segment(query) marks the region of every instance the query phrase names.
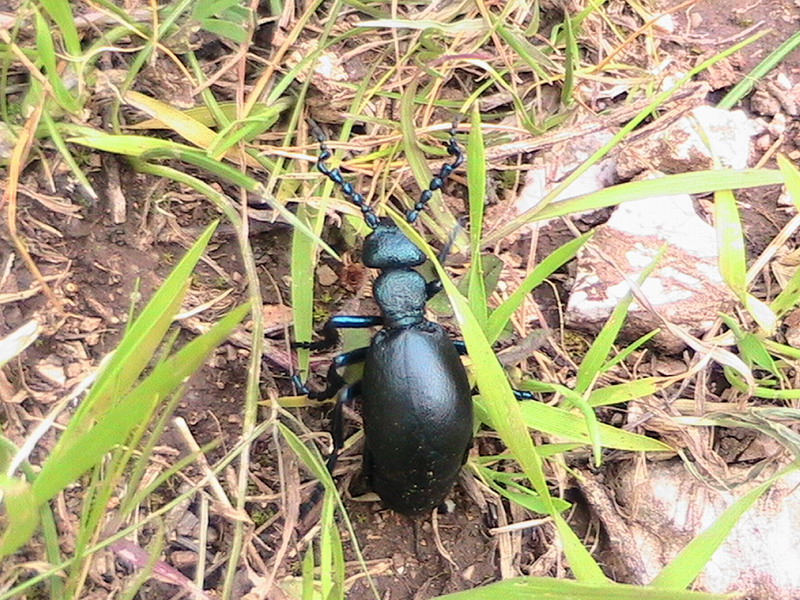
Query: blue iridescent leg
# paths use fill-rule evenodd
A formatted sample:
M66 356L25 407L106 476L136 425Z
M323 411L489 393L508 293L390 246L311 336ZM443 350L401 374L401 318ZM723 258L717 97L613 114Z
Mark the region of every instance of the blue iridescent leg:
M536 398L532 391L520 390L512 388L513 393L518 400L531 400ZM466 344L461 340L454 340L453 343L460 356L468 355Z
M313 351L330 349L338 343L340 338L338 329L365 328L382 325L383 321L382 317L376 316L339 315L333 317L326 322L321 331L323 339L313 342L295 342L291 345L295 348L308 349Z

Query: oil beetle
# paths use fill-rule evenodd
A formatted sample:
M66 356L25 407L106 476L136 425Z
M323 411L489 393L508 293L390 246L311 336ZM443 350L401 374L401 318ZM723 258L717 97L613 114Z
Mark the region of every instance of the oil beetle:
M337 185L345 197L359 208L372 231L365 239L362 254L363 265L381 271L373 285L373 294L382 316L334 316L323 326L321 341L294 343L295 348L319 350L332 348L339 340L338 329L382 326L368 345L336 356L328 371L326 388L315 393L295 380L301 390L313 399L330 399L342 390L333 412L332 425L334 447L327 466L332 471L343 444L342 423L342 406L356 397L361 397L365 437L363 470L369 484L389 508L409 516L421 514L440 504L453 485L472 445L473 419L471 388L460 355L466 353L463 343L453 342L443 328L425 317L426 303L442 288L439 280L428 282L414 269L426 261L425 255L390 219L380 218L337 169L330 169L324 162L332 156L322 131L312 122L312 131L320 146L316 168ZM444 164L406 216L408 223L415 223L434 193L465 160L456 138L455 122L445 148L454 161ZM362 381L347 385L339 371L348 365L361 362L365 364Z

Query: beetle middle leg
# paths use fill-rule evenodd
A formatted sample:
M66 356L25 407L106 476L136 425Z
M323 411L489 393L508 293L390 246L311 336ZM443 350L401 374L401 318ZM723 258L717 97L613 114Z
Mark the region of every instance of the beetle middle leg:
M334 358L328 370L325 389L320 391L310 390L296 375L293 380L299 391L313 400L325 400L333 397L341 390L341 394L334 407L331 419L330 431L333 441L333 449L327 460L326 464L328 471L332 473L338 459L338 455L343 446L344 441L342 407L347 404L360 394L360 382L355 382L348 386L338 370L347 366L364 362L368 347L361 347L339 355ZM352 319L361 317L349 317Z
M334 407L331 425L331 433L333 440L333 450L327 461L328 471L332 472L338 458L338 453L344 445L342 406L348 403L360 393L360 381L347 386L339 370L347 366L364 362L368 348L362 347L339 355L334 358L327 372L325 389L320 391L311 390L296 376L292 379L300 392L315 400L325 400L333 397L344 388ZM313 342L294 342L293 347L314 350L327 349L337 344L340 338L338 329L366 328L382 324L382 318L378 316L339 315L331 318L324 325L321 332L323 339Z
M345 386L346 382L338 370L347 366L364 362L368 348L362 347L336 356L331 363L326 376L326 386L324 390L318 391L311 390L300 380L299 376L294 375L293 380L299 391L313 400L325 400L333 397Z
M344 445L343 406L351 403L361 392L361 382L358 381L345 386L334 406L331 418L330 429L332 440L332 450L325 463L326 469L332 476L337 463L339 455ZM324 487L320 481L317 485L310 498L301 509L301 516L306 517L320 501L324 491Z
M536 397L533 392L525 390L519 390L512 387L512 390L517 400L534 400ZM459 355L463 356L468 355L466 344L463 340L453 340L453 343Z
M313 400L322 400L334 397L341 390L331 415L330 432L332 439L332 450L326 461L326 468L332 475L338 461L339 454L344 444L343 406L350 403L360 394L361 386L360 380L348 385L339 372L341 368L364 361L368 347L362 347L339 355L334 358L329 368L326 378L326 386L324 390L318 391L310 390L296 374L292 379L299 391ZM321 497L322 487L318 486L302 512L307 514Z

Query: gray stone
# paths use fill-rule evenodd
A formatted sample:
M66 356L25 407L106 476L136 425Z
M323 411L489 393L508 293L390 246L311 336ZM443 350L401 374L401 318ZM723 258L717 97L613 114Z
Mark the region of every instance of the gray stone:
M715 167L715 157L722 168L743 169L748 166L751 148L751 138L763 132L763 126L748 117L740 110L730 111L707 106L700 106L663 129L627 144L622 148L618 157L617 168L619 176L626 180L646 170L655 170L670 174L711 169Z
M667 248L657 268L640 286L644 295L661 317L697 336L704 334L716 320L718 313L727 309L734 298L719 272L715 230L696 215L690 195L656 197L622 204L614 212L608 222L598 227L593 238L579 252L575 282L568 301L566 319L570 325L593 333L600 330L616 307L630 290L629 280L635 281L656 257L662 247ZM662 326L662 320L633 299L621 337L629 341ZM684 342L663 330L653 341L659 348L672 353L682 351Z

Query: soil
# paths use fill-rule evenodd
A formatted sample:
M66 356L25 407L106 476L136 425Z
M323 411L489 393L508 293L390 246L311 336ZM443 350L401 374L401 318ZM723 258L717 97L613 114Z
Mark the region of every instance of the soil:
M119 184L98 174L92 182L103 196L95 202L81 197L79 190L58 185L58 193L81 207L71 216L35 199L46 190L39 167L34 163L24 175L25 190L16 216L31 255L59 299L61 309L42 291L0 304L0 336L4 336L35 315L46 325L45 335L0 374L4 434L18 444L48 411L49 406L100 362L113 349L123 333L132 307L141 306L152 294L191 241L217 215L201 201L131 171L119 161ZM427 598L497 580L501 574L499 541L487 528L501 523L506 515L481 505L480 493L467 493L460 484L453 493L454 511L438 516L438 535L430 518L411 520L381 508L377 502L346 501L363 552L382 599ZM796 32L800 9L792 1L748 2L725 0L701 2L676 14L675 55L682 58L697 52L707 57L738 41L749 27L762 24L772 31L733 61L737 73L747 72L766 54ZM247 350L233 343L222 346L190 384L177 413L187 420L199 445L221 439L224 444L209 457L210 462L238 440L241 429L241 407L247 367ZM267 344L275 358L267 366L282 395L291 395L288 317L280 309L288 304L290 228L273 224L252 238L266 305L281 315L269 324ZM192 301L198 305L231 286L237 293L211 310L220 315L245 296L245 280L233 237L223 229L214 236L209 254L214 264L200 265ZM751 260L766 247L789 218L777 205L778 190L740 191ZM523 573L549 573L559 562L548 551L553 533L547 526L520 533L514 567ZM0 264L9 269L0 294L33 290L37 283L8 239L0 239ZM254 467L264 485L274 490L280 485L273 437L258 441ZM328 418L326 409L293 410L311 431L326 431ZM126 199L127 217L124 223L112 223L108 197L119 193ZM278 548L283 533L278 520L259 534L266 548ZM352 287L338 283L325 292L334 299L327 311L338 312ZM778 68L795 80L800 72L800 53L794 51ZM355 583L347 597L355 600L374 597L363 578ZM44 377L41 367L54 364L64 379ZM277 510L273 502L253 502L252 512ZM542 296L544 313L557 316L553 299ZM186 452L178 436L167 435L163 443ZM357 470L357 452L341 469L350 474ZM782 150L788 154L797 151L794 141L788 137ZM190 324L182 324L181 339L195 335ZM145 587L152 595L175 588ZM557 234L547 234L554 247L563 242ZM552 244L540 243L539 252L545 256ZM25 390L21 396L8 397L7 390ZM303 487L304 499L310 498L312 486ZM301 472L301 480L310 481L310 475ZM355 565L347 574L360 571Z

